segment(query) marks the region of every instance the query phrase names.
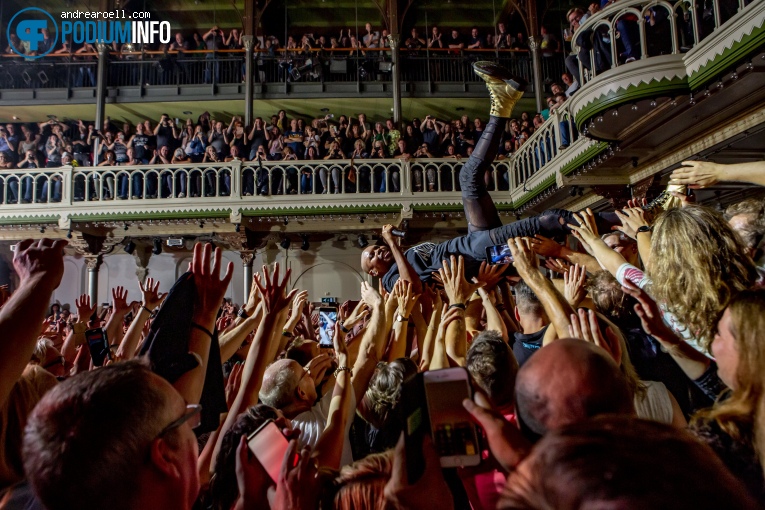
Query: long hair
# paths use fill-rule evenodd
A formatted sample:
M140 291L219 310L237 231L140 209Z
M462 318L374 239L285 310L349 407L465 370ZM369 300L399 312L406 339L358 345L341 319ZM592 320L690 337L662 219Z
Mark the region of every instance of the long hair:
M756 268L738 236L720 214L706 207L692 206L666 211L656 221L651 242L651 253L646 273L652 279L651 294L659 302L664 304L689 330L692 336L700 340L701 344L708 349L720 317L733 295L750 287L757 278Z
M742 291L730 301L729 307L733 334L738 352L737 388L728 392L711 408L701 411L694 416L694 421L715 421L723 431L739 442L752 444L761 465L765 468L765 370L765 343L762 338L762 333L765 329L765 289Z

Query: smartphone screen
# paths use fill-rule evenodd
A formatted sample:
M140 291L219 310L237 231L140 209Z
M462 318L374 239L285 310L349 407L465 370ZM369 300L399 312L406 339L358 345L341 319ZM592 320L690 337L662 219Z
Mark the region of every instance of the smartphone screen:
M105 331L101 328L92 329L86 330L85 335L93 362L94 366L103 366L106 359L111 357L108 340Z
M471 391L467 371L461 367L425 372L424 377L425 394L428 406L431 433L435 447L441 459L441 467L474 466L480 464L480 452L476 430L469 413L463 408L462 401L467 398L471 398Z
M320 329L319 333L320 339L320 347L333 347L333 340L334 330L337 319L337 307L321 307L319 310L319 323Z
M277 483L285 454L287 450L289 443L273 420L268 420L257 430L248 436L247 441L250 450L261 464L275 483Z
M513 262L513 258L511 254L509 246L505 245L495 245L486 248L486 259L488 263L493 265L500 264L509 264Z

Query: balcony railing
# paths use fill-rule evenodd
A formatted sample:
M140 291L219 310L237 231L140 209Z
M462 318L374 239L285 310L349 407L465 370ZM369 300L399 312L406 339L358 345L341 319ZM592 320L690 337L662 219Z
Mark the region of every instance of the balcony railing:
M113 53L109 55L109 69L107 75L107 87L161 86L166 85L239 84L245 81L245 50L225 50L216 52L207 51ZM390 49L370 49L355 52L350 49L300 51L281 51L275 52L255 51L253 57L253 82L267 84L303 82L320 83L390 82L392 77ZM477 83L481 81L472 71L472 62L479 60L490 60L499 62L513 73L533 83L530 53L520 50L478 50L464 51L446 50L412 51L401 49L402 82L456 83ZM63 54L47 56L30 62L17 55L0 55L0 89L22 89L91 88L96 86L97 55L84 53L77 55ZM563 59L558 55L543 58L543 77L558 81L565 69Z
M719 28L753 0L708 0L696 2L689 0L620 0L585 20L574 34L572 41L572 50L578 55L580 75L584 84L607 70L635 60L641 60L660 55L678 54L687 52Z
M113 204L110 208L139 209L145 207L172 206L178 208L195 207L199 204L222 206L237 200L241 207L271 207L284 202L297 206L309 199L314 204L334 205L339 202L372 205L378 200L390 202L403 197L413 197L414 202L438 202L444 199L458 201L460 196L459 173L466 159L423 159L314 160L244 162L237 160L224 163L185 163L166 165L71 167L0 171L0 213L22 215L32 209L52 211L59 205L103 209L103 201ZM527 193L526 182L559 158L566 146L579 138L565 105L559 109L510 157L492 163L488 188L510 201L510 190L517 198L519 189Z

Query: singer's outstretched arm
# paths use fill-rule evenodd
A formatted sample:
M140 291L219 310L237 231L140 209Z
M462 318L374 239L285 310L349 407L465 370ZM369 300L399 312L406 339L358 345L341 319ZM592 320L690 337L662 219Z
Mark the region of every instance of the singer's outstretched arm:
M394 229L394 225L385 225L382 230L382 237L390 249L398 269L400 279L410 282L412 285L412 290L414 294L422 294L422 283L418 274L407 260L392 233Z

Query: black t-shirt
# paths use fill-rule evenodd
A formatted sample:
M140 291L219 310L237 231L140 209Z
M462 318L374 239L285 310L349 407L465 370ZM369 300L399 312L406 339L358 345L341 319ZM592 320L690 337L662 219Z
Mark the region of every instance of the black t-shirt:
M521 366L537 351L542 347L543 338L549 326L549 324L537 332L529 334L517 333L519 332L514 333L514 342L512 348L514 354L518 362L519 366Z
M457 37L452 37L450 34L446 39L445 44L447 48L450 46L464 44L464 41L461 35L458 34Z
M174 147L175 138L173 136L173 129L169 126L160 126L156 134L156 139L157 147L169 146L172 150Z
M137 134L133 136L132 144L134 151L134 155L135 159L139 160L148 159L147 154L149 142L149 137L144 134Z

